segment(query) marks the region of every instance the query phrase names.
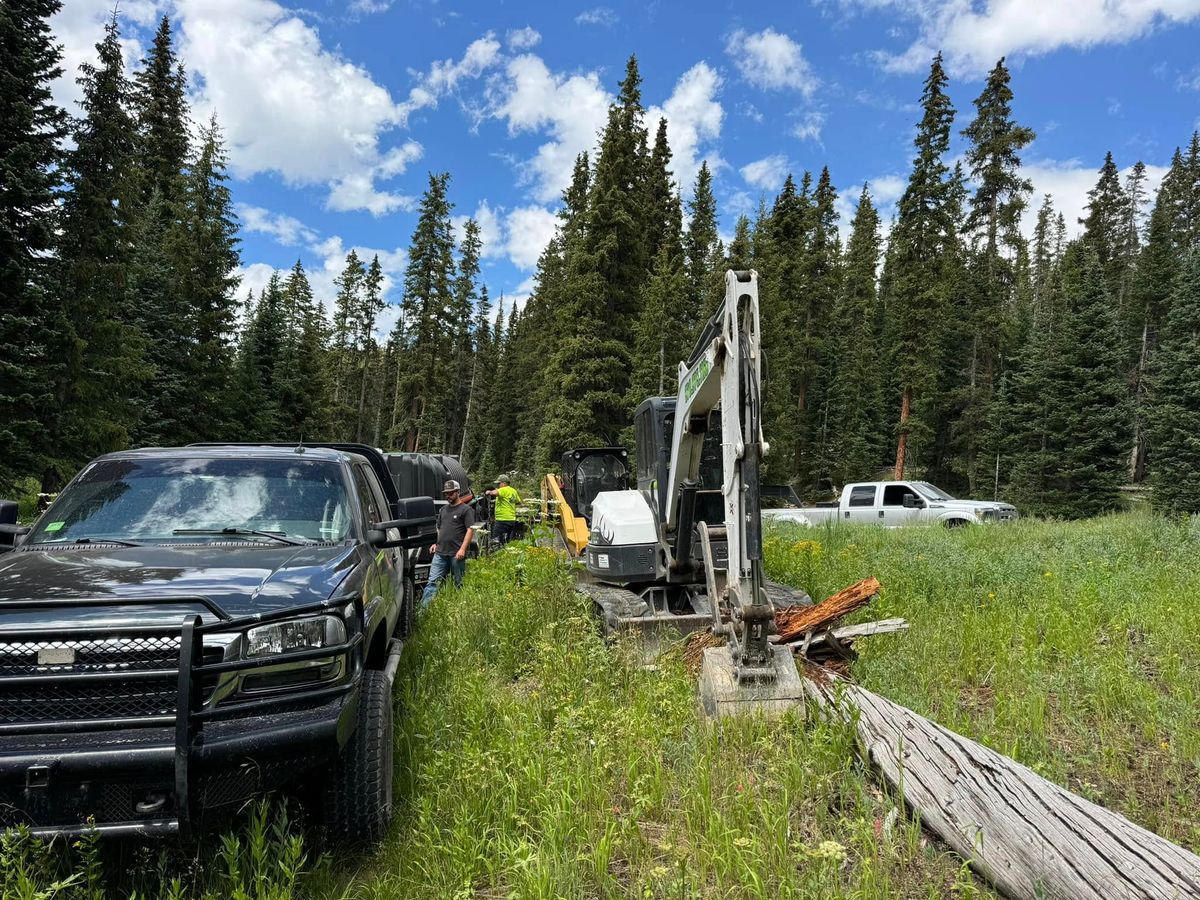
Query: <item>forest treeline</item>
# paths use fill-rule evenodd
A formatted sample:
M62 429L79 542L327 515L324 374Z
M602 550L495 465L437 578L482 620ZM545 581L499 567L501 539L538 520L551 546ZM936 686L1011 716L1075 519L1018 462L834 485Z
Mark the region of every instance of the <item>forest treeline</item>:
M209 440L354 440L388 448L456 453L478 474L546 471L567 447L630 442L632 409L646 396L675 393L677 370L722 294L725 268L758 269L768 373L764 420L769 443L768 476L813 497L853 479L891 475L928 478L954 491L1011 499L1028 512L1075 516L1118 508L1122 484L1152 479L1156 506L1167 511L1200 511L1200 135L1179 149L1153 198L1140 162L1123 179L1110 152L1104 158L1076 239L1050 196L1034 199L1020 156L1036 135L1016 119L1006 62L999 60L962 121L951 103L940 55L932 61L921 95L912 166L886 240L868 185L855 200L852 221L841 224L830 170L790 177L723 245L708 165L686 187L673 180L667 122L648 123L636 60L631 57L593 154L580 154L559 211L557 232L538 260L534 292L520 308L491 298L480 274L481 234L470 219L455 240L449 173L430 173L411 239L395 328L381 337L385 277L378 261L349 253L332 297L316 297L299 260L246 302L238 300L238 239L218 123L190 121L186 76L165 17L137 71L124 71L116 16L79 77L83 97L77 117L55 107L49 91L61 58L48 24L59 0L10 0L0 14L0 46L6 46L0 110L0 487L30 482L52 492L91 456L125 446ZM1033 235L1021 234L1021 216L1031 202L1038 206ZM956 127L967 142L961 159L949 155Z

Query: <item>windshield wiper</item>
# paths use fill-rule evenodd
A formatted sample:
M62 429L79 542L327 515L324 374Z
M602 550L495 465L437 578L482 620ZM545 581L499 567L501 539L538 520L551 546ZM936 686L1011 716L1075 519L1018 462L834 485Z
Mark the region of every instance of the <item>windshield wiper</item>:
M280 533L234 527L229 527L221 529L177 529L173 530L173 535L201 535L224 536L255 536L268 538L284 544L295 546L301 546L309 542L303 540L292 538Z

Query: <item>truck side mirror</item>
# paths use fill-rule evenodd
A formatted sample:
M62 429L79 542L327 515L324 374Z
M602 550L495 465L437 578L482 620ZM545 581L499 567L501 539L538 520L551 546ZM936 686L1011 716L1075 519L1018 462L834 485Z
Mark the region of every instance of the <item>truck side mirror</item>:
M15 501L0 500L0 553L14 548L18 537L28 533L31 529L17 524L19 506Z
M396 504L397 519L378 523L369 530L368 542L377 547L396 547L407 548L421 546L429 543L434 533L431 527L436 524L436 507L433 497L412 497L399 500Z
M920 509L923 505L919 499L913 494L904 494L902 502L904 507L910 509Z

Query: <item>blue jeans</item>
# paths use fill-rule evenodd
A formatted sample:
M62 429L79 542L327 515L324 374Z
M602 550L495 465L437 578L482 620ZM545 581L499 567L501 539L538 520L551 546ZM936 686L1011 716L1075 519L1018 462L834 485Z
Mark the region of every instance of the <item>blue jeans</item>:
M465 560L457 560L453 554L434 553L432 558L428 582L422 595L421 602L422 607L426 607L436 593L441 583L449 572L452 576L456 587L461 586L466 568Z

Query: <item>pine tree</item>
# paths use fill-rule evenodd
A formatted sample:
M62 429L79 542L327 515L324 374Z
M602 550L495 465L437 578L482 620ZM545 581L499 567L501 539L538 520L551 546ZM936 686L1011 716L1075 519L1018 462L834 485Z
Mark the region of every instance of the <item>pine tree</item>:
M1060 298L1044 315L1047 320L1038 330L1015 389L1017 399L1007 417L1014 427L1012 450L1014 457L1012 495L1033 513L1071 517L1095 515L1118 508L1128 446L1130 413L1119 322L1095 250L1087 242L1074 242L1064 254Z
M721 292L716 287L718 277L723 287L723 274L719 271L723 256L720 245L716 202L713 193L711 172L704 160L697 175L692 198L687 204L690 220L684 240L688 286L687 300L682 310L681 328L689 348L712 312Z
M185 302L192 346L190 351L191 381L186 395L192 439L219 439L230 431L232 414L226 403L233 352L233 341L238 312L237 290L240 264L238 226L227 181L227 159L215 115L199 134L199 149L190 165L186 189L184 219L188 237L184 273L179 280L179 290Z
M447 423L446 445L449 452L460 452L471 389L471 380L468 374L471 370L470 360L473 353L472 322L476 312L482 243L478 223L472 218L465 223L463 237L459 249L458 272L454 285L451 315L453 328L447 337L454 350L452 380L454 385L450 398L450 408Z
M1125 282L1124 269L1129 261L1124 251L1124 227L1130 216L1129 200L1122 187L1119 174L1111 152L1106 153L1096 186L1088 192L1087 215L1079 221L1084 225L1083 239L1092 247L1102 267L1108 291L1116 302L1119 316L1124 316L1122 288Z
M726 251L725 268L737 271L749 269L751 265L752 251L750 219L745 214L738 216L735 225L734 237Z
M471 330L473 352L465 418L459 456L469 471L474 463L478 463L486 446L486 431L481 420L492 412L482 408L490 394L492 381L495 376L497 361L496 348L489 319L490 303L487 286L483 285L480 290Z
M884 462L883 398L877 352L879 346L877 281L876 272L881 250L878 214L871 201L868 187L864 185L853 220L845 257L844 271L832 324L835 339L831 359L836 362L830 395L830 443L832 460L829 473L836 485L873 477Z
M328 413L330 402L330 391L324 363L324 316L317 305L302 263L298 259L283 284L281 299L283 338L271 375L278 403L278 430L274 437L279 440L332 440Z
M830 344L833 328L832 318L841 279L841 247L837 228L836 193L827 167L822 169L813 196L811 230L805 249L803 265L803 291L796 371L798 444L795 471L801 484L817 485L827 477L830 464L829 428L830 376L834 362Z
M931 458L934 426L938 419L939 392L953 286L952 259L957 255L953 177L945 161L954 111L945 89L947 80L940 53L933 61L921 97L922 116L914 142L917 154L905 191L899 201L897 222L891 236L885 271L887 323L886 343L891 354L892 391L897 403L895 477L902 479L912 459Z
M39 471L42 465L41 417L53 402L50 322L54 311L53 259L57 214L55 199L62 182L60 142L67 132L68 116L52 102L50 86L61 73L61 52L50 31L49 20L61 7L59 0L10 0L0 12L0 46L3 50L3 78L0 82L0 235L0 369L0 490L20 476Z
M1170 309L1159 350L1151 366L1150 381L1149 426L1152 444L1152 476L1155 508L1171 514L1200 514L1200 250L1192 250L1185 259L1171 295Z
M372 370L378 350L374 337L375 323L386 305L382 295L383 273L377 254L375 255L362 280L362 289L354 316L357 334L359 394L355 419L354 440L361 443L367 442L372 431L372 420L367 405L369 390L373 383Z
M186 99L186 75L175 54L169 18L163 15L149 51L133 79L132 106L137 122L138 168L137 181L138 201L145 205L156 192L161 197L163 214L167 217L182 218L180 208L186 188L184 170L188 162L188 109Z
M276 271L262 291L242 333L237 353L234 379L240 415L237 429L249 440L267 441L282 439L285 428L282 416L279 385L276 380L276 361L281 357L286 341L286 322L280 278Z
M1002 57L990 73L984 88L975 101L976 117L961 133L971 142L965 155L973 182L977 185L965 223L965 233L972 243L968 277L972 302L966 324L969 360L964 384L960 392L962 410L954 433L970 488L973 492L991 466L992 453L983 453L990 434L996 380L1000 374L1015 305L1016 272L1014 262L1024 243L1019 231L1020 218L1033 184L1020 174L1020 151L1035 139L1034 131L1013 121L1011 103L1013 98L1008 70Z
M337 292L334 303L334 331L330 365L333 394L331 411L331 425L339 440L350 440L357 430L356 405L360 382L360 362L364 349L361 345L360 314L364 306L363 298L367 271L356 251L352 248L347 255L344 269L334 282Z
M195 343L195 320L182 287L195 255L188 220L189 119L186 98L186 77L174 51L169 19L163 16L148 54L133 79L131 103L136 129L134 166L130 173L132 200L130 220L134 251L128 287L128 301L146 341L146 358L154 373L140 401L146 411L134 438L138 443L174 444L202 435L193 428L191 395L196 362L190 353Z
M444 430L449 392L456 382L445 364L445 336L449 331L455 275L453 254L454 246L450 216L452 206L447 195L449 173L431 174L418 208L418 220L413 233L405 275L401 315L405 351L402 355L396 394L397 424L390 436L392 442L406 451L444 452Z
M132 400L149 374L143 361L144 345L128 308L125 289L130 253L127 215L131 193L129 179L134 148L132 119L129 114L129 86L124 72L118 23L114 15L97 47L98 62L81 65L82 117L74 133L75 145L65 163L68 191L62 203L62 225L58 250L60 304L50 325L54 336L49 355L57 361L52 382L54 401L44 412L47 455L42 477L42 491L53 492L85 461L98 453L124 448L137 424L139 411Z

